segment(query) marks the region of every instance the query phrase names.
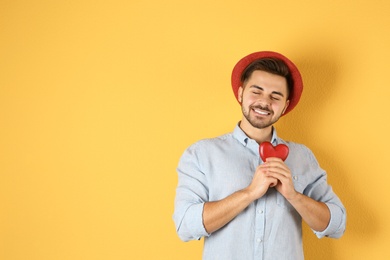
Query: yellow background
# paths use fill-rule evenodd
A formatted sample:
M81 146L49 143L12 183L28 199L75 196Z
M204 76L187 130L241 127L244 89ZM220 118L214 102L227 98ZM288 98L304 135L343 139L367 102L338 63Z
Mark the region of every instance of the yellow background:
M148 1L90 0L46 1L0 0L0 260L93 259L201 259L203 241L181 242L177 237L172 219L173 203L177 181L176 168L179 158L186 147L198 140L232 131L242 114L230 88L230 73L235 63L245 55L258 50L271 50L281 52L293 60L300 69L306 85L299 106L277 124L278 134L285 139L303 143L312 149L323 168L328 171L330 183L346 205L348 212L347 232L340 240L317 239L305 225L304 232L305 255L308 260L351 259L390 259L389 151L390 73L390 2L378 0L292 1L212 1L152 0Z

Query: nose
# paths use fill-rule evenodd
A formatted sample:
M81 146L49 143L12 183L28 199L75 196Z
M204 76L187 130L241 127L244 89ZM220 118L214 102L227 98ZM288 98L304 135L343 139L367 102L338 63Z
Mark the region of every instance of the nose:
M263 95L259 97L256 102L257 104L268 107L270 105L271 101L271 99Z

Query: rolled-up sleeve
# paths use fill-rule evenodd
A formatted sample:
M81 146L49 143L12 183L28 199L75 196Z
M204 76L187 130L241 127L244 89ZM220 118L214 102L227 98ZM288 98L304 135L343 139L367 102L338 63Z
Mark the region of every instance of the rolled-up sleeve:
M198 145L194 144L185 151L181 158L177 169L178 175L178 185L176 190L175 207L173 217L178 235L182 241L186 241L200 239L201 237L209 235L205 229L203 223L203 219L202 217L204 204L208 199L207 179L200 166L197 154Z
M324 231L321 232L315 231L314 232L318 238L327 237L335 238L339 238L343 235L345 231L346 221L346 213L344 207L341 207L338 205L330 203L326 203L330 211L330 215L331 215L330 221L327 227Z
M346 226L346 210L344 206L339 198L334 192L331 187L327 182L327 175L325 171L321 169L316 159L311 151L307 147L307 154L309 158L310 168L315 177L315 181L306 187L304 194L318 201L322 202L326 204L330 212L330 220L328 225L326 229L320 232L313 230L313 231L319 239L323 237L340 238L344 234Z

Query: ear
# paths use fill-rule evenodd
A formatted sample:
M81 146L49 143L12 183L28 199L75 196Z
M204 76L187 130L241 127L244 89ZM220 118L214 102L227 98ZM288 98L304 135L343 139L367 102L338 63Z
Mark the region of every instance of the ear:
M243 90L242 86L240 86L237 93L238 95L237 94L237 98L240 104L241 102L242 104L242 101Z
M283 110L282 115L284 114L288 107L290 103L290 100L288 100L287 99L286 104Z

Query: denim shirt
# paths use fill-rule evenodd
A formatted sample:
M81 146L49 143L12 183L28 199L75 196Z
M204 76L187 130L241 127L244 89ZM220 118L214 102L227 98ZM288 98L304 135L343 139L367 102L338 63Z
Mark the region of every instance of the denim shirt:
M251 182L255 171L259 164L263 163L259 155L259 144L247 136L237 125L233 132L216 138L202 140L189 147L182 156L177 169L178 173L178 185L176 191L175 208L173 217L179 237L184 241L204 238L203 260L240 260L263 259L281 260L290 259L294 260L304 259L302 243L302 220L300 215L282 195L273 188L269 188L265 195L252 203L229 223L220 229L210 234L204 228L202 217L204 202L222 200L236 191L246 188ZM289 154L285 162L291 171L295 189L299 192L316 200L323 202L328 206L331 215L330 222L326 229L321 232L313 231L318 238L327 237L340 238L344 232L346 224L346 211L340 200L327 183L326 172L320 168L318 163L313 154L306 146L291 142L286 142L279 138L274 130L271 142L275 145L282 143L289 147Z

